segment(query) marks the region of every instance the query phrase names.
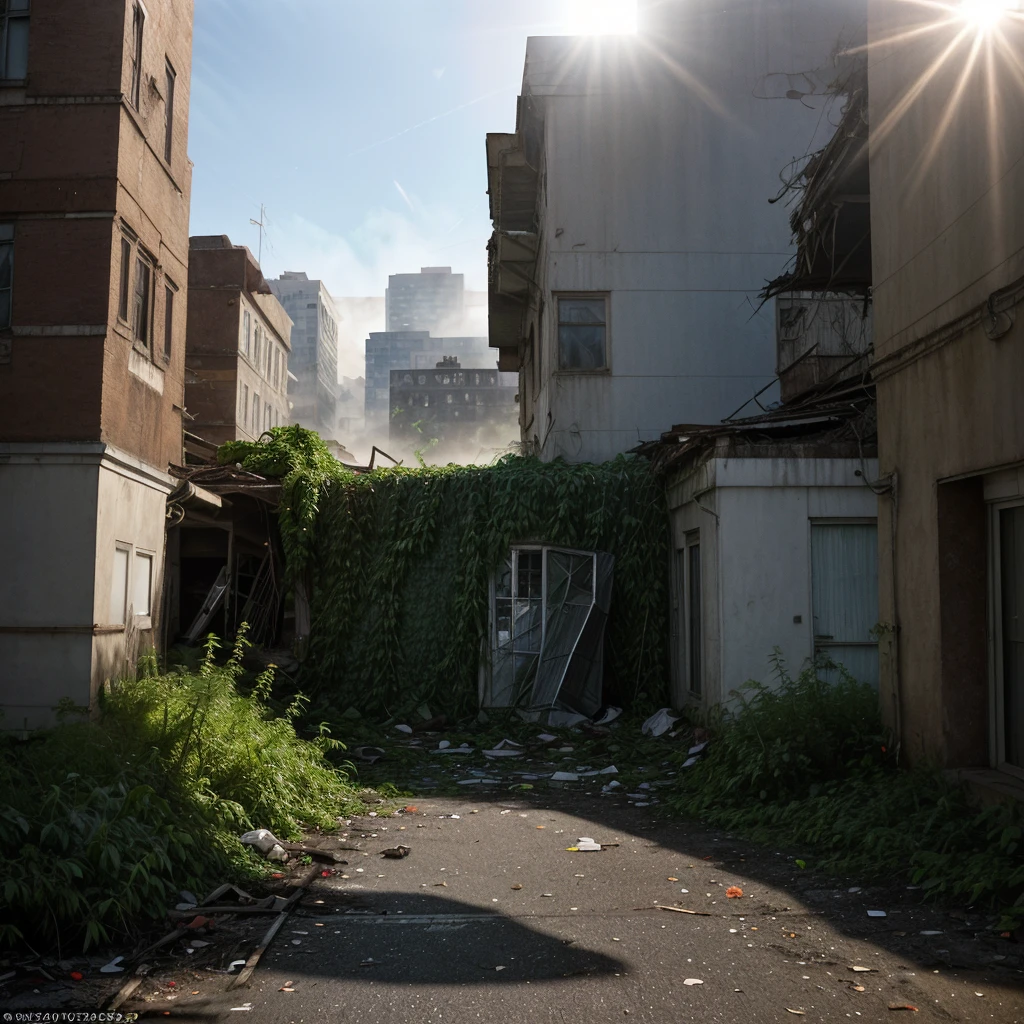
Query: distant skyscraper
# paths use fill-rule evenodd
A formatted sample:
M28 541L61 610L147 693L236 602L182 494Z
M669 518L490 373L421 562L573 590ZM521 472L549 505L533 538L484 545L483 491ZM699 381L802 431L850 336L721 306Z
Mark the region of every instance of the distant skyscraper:
M291 404L290 422L297 422L320 433L323 438L333 438L337 429L338 375L338 314L326 288L320 280L309 280L304 272L284 272L279 279L268 281L272 290L293 321L291 337L292 350L289 360L289 380L288 397Z
M385 298L386 330L392 332L427 331L437 336L447 334L452 335L461 333L461 323L464 312L464 274L453 274L450 267L425 267L417 274L398 274L390 276Z

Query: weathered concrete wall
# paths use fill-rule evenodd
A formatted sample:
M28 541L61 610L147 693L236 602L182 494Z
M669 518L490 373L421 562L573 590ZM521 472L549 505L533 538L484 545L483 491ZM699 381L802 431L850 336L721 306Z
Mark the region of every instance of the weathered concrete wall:
M688 481L680 480L669 488L669 499L673 512L673 540L678 550L690 530L701 530L701 544L705 674L702 703L711 705L728 699L730 692L752 678L770 683L770 654L778 646L789 671L795 674L815 652L811 600L811 523L820 520L873 520L877 514L877 497L855 472L877 473L876 460L812 458L722 458L712 460ZM678 699L685 689L677 678L673 690Z
M110 610L115 543L153 555L152 615L134 620L142 649L152 640L151 626L158 621L164 545L164 505L173 482L131 456L96 444L37 444L0 444L0 531L18 542L2 546L0 557L0 729L38 728L52 723L52 710L61 697L69 697L80 706L94 706L97 689L108 676L120 674L124 666L125 627Z
M896 44L883 41L939 15L925 6L874 1L871 6L870 110L872 231L880 473L893 478L894 492L880 503L880 616L899 630L882 651L882 703L890 725L901 729L904 752L911 758L960 767L990 763L988 655L979 638L987 598L977 579L980 537L986 535L986 508L977 479L972 494L949 490L961 477L976 477L1024 461L1024 412L1019 383L1024 376L1024 328L1020 327L1024 245L1024 138L1018 129L1024 118L1024 93L1014 61L1024 45L1024 25L1009 19L987 41L960 21ZM932 68L937 69L919 95L907 102L908 86ZM977 41L980 57L972 63L970 54ZM995 318L986 308L989 296L993 295Z
M544 458L563 456L574 461L606 459L681 422L715 422L734 411L775 376L774 320L770 308L758 311L760 287L782 270L792 252L787 208L767 202L780 191L779 175L793 160L824 141L822 109L837 72L832 52L864 26L864 3L772 2L704 7L671 24L656 38L594 40L539 38L529 40L523 91L543 119L537 295L523 326L524 341L533 330L534 352L526 352L520 393L535 390L523 402L524 439L537 441ZM587 373L557 370L557 294L578 291L606 292L609 297L609 369Z

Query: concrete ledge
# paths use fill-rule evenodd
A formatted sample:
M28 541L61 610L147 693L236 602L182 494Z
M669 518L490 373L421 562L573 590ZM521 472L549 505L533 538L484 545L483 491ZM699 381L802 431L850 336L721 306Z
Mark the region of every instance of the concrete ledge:
M962 769L948 769L942 773L951 781L965 786L976 799L985 804L1009 801L1024 801L1024 779L1006 772L983 768L966 768Z

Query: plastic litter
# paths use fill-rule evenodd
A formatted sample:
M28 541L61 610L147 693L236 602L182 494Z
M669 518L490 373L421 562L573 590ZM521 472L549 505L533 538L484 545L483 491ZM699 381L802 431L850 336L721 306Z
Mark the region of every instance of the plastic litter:
M593 725L600 726L607 725L616 720L622 714L623 708L608 705L599 711L597 717L591 720Z
M396 730L405 734L410 735L414 732L412 728L406 724L397 724L395 727Z
M241 967L245 966L246 962L245 960L236 960L232 961L228 968L228 973L231 973L237 967Z
M231 1011L245 1011L247 1012L252 1010L253 1006L251 1002L248 1002L239 1006L231 1007Z
M875 918L883 918L887 916L886 912L882 910L867 910L867 916Z
M550 776L551 781L578 781L580 777L578 773L572 772L557 771Z
M689 986L702 985L704 980L693 978L688 978L684 980L684 985Z
M679 718L671 715L671 708L662 708L644 722L641 728L642 734L646 736L658 737L666 733Z
M438 750L443 750L447 749L451 746L451 742L447 740L441 740L438 745Z
M117 956L107 964L100 968L100 973L116 973L123 972L124 968L120 966L118 966L124 958L123 956Z

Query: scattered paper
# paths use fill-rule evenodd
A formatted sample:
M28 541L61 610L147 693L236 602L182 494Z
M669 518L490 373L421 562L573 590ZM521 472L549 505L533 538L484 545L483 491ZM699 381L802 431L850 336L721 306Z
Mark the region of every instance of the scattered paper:
M883 918L887 916L886 912L882 910L867 910L867 916L875 918Z
M702 985L704 980L692 978L688 978L684 980L684 985L689 986Z

